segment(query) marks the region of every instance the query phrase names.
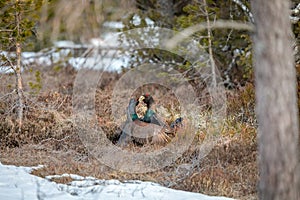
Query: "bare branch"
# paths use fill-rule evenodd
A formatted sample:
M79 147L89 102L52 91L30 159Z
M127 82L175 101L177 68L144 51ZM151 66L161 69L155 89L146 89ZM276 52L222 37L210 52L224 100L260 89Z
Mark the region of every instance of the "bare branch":
M239 0L232 0L232 2L236 3L244 12L247 16L250 22L253 23L254 23L254 20L253 15L248 7Z
M209 44L209 55L210 63L212 70L212 76L213 82L212 80L213 86L214 87L216 87L217 83L216 78L215 61L213 57L212 46L211 31L211 27L210 23L209 14L207 8L207 4L206 0L203 1L205 5L204 4L205 8L204 9L205 11L207 23L208 42Z
M173 49L176 45L196 32L202 31L208 29L206 28L215 29L228 29L243 30L252 31L255 29L254 28L253 24L249 23L238 22L234 21L222 20L217 20L210 26L208 26L207 23L200 23L189 27L180 32L181 33L176 35L168 41L166 43L166 47L170 49Z
M7 29L0 29L0 32L13 32L15 30Z
M2 54L3 58L8 62L10 67L14 72L15 74L16 72L16 70L12 62L9 58L9 57L6 56Z
M298 23L300 20L300 2L293 10L292 8L290 19L291 23L294 24Z
M300 3L292 10L292 14L297 15L299 15L300 13Z

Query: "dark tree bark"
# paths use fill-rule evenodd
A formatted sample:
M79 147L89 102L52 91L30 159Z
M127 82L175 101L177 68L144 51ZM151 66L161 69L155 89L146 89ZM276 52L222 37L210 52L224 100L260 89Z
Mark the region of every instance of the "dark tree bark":
M297 100L296 91L296 74L294 66L292 44L292 35L289 17L290 12L289 7L289 1L280 0L266 1L252 0L252 6L256 28L254 40L254 47L255 55L254 59L255 67L256 88L257 110L259 125L258 133L259 145L259 162L260 174L259 193L260 199L275 200L299 200L298 192L299 188L298 181L299 177L297 168L298 162L298 136L299 132Z

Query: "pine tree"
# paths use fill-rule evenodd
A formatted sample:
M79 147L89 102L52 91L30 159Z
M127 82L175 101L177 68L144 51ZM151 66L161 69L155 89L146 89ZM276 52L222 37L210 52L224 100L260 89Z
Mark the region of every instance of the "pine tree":
M4 66L8 66L14 73L16 78L15 84L16 83L15 89L17 96L17 122L19 127L18 132L22 132L21 131L23 116L24 103L23 90L21 57L22 50L26 43L30 37L34 36L35 32L35 28L38 17L38 11L42 4L43 0L8 0L0 0L0 28L0 41L1 61ZM7 52L7 54L3 54L2 52Z

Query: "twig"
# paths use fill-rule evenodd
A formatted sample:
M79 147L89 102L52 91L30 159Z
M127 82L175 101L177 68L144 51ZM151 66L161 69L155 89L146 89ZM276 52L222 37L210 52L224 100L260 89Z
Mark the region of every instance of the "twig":
M239 6L241 7L241 8L247 16L250 22L253 23L254 23L254 19L253 15L248 7L239 0L232 0L232 2L233 2Z
M210 26L208 26L206 22L197 24L193 26L191 26L185 29L178 34L177 34L165 43L166 48L170 49L174 49L176 45L183 41L185 39L189 37L196 32L202 31L208 29L206 28L215 29L228 29L243 30L252 31L255 29L254 28L253 24L249 23L239 22L235 21L221 20L217 20Z
M1 97L0 96L0 100L4 99L6 97L11 95L16 92L16 89L15 89L11 92L6 94Z
M207 32L208 36L209 50L209 56L212 72L212 84L214 88L217 86L216 76L215 63L213 56L212 47L211 30L210 26L211 27L210 23L209 14L207 9L207 5L206 0L203 1L205 5L204 4L205 8L204 9L205 11L207 23Z

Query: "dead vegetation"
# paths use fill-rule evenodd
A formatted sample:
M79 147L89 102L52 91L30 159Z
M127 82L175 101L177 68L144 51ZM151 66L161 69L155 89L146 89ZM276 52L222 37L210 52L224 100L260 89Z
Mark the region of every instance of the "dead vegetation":
M21 134L17 134L17 129L14 106L15 102L14 93L0 100L0 125L1 163L28 166L41 164L45 166L32 172L36 175L43 177L49 175L69 173L96 177L100 179L118 179L122 181L135 179L155 182L168 187L189 191L205 193L211 195L222 195L242 199L256 199L256 185L258 178L257 163L256 122L254 115L254 92L251 84L234 91L228 91L228 111L224 126L221 132L222 136L212 150L206 157L199 159L199 147L205 137L206 131L205 127L200 128L188 150L171 165L154 172L140 173L128 173L115 170L99 162L87 149L75 130L76 126L72 117L72 86L76 73L71 67L58 69L42 69L42 88L38 93L27 85L25 96L24 124ZM119 74L106 72L98 85L96 96L96 106L97 122L111 142L115 143L119 136L119 125L113 122L111 103L111 97L114 86L120 77ZM167 89L157 85L148 85L135 91L132 96L137 98L139 94L147 92L153 94L158 103L166 109L160 110L162 114L172 112L168 119L174 118L178 112L178 103L175 98ZM156 147L149 145L141 145L131 144L127 149L134 152L153 151ZM10 77L3 74L0 80L3 88L2 95L9 94ZM23 74L25 82L33 75L28 71ZM65 183L70 182L70 178L52 180Z

